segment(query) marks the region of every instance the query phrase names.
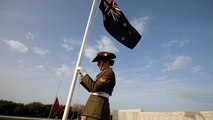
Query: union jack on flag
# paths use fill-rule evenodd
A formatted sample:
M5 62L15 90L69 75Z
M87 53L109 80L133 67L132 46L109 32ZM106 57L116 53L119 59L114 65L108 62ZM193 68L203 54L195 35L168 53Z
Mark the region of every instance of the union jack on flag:
M121 13L121 11L117 4L116 4L114 0L105 0L104 3L105 11L108 15L111 14L114 20L114 21L118 21L120 17Z

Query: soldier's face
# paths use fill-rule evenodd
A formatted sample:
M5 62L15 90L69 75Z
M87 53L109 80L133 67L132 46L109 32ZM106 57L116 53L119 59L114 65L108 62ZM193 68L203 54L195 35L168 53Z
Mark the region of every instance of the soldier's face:
M97 66L101 66L99 65L102 64L102 61L98 61Z
M102 66L103 68L104 62L102 61L98 61L97 65L101 71Z
M97 65L101 71L102 71L109 67L108 62L109 61L105 61L99 60L101 61L98 61Z

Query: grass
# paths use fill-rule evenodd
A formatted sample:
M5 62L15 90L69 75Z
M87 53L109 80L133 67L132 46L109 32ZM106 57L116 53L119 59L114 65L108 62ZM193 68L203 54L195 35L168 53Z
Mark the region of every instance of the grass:
M16 118L8 118L0 117L0 120L22 120L24 119Z
M60 119L55 119L41 118L37 118L27 117L23 117L9 116L0 116L0 120L58 120Z

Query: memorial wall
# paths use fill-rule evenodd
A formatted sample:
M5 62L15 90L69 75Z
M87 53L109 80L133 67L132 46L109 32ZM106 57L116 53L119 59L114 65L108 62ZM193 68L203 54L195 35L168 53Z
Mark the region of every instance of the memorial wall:
M111 120L213 120L213 111L199 112L145 112L141 109L135 109L131 110L113 110L112 116L113 114L113 119Z

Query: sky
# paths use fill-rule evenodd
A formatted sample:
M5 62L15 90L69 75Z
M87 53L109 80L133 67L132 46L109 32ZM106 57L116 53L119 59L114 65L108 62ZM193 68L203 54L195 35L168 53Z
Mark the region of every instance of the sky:
M92 23L87 41L86 46L81 65L93 79L100 72L96 64L90 61L95 57L97 52L103 51L107 51L115 53L117 57L113 69L116 75L116 85L110 100L111 110L120 109L142 109L146 111L169 111L213 111L213 53L213 0L207 0L115 0L129 21L138 31L142 36L142 38L136 47L132 50L126 47L121 44L107 33L103 25L102 14L96 3L95 14L92 19ZM60 104L65 104L67 99L69 90L85 30L90 10L93 0L8 0L0 0L0 99L8 100L25 104L36 101L46 104L50 104L54 102L55 97L58 96ZM75 87L75 91L72 100L72 104L85 104L89 94L79 83L78 77Z

